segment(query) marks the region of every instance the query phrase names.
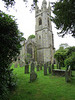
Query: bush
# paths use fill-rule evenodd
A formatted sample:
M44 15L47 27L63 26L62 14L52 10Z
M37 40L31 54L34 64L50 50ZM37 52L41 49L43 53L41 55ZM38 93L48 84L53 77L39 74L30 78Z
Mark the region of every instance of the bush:
M74 70L75 70L75 52L73 52L71 56L65 60L65 65L68 66L66 67L71 66L71 69Z

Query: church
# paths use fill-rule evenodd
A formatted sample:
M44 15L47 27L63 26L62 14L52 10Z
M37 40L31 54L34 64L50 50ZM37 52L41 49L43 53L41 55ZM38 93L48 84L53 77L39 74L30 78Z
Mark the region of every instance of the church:
M41 7L41 8L40 10L38 6L36 3L35 10L35 18L36 22L35 27L35 38L26 40L25 43L25 44L22 50L21 51L21 55L23 55L22 52L23 54L25 50L25 60L29 54L30 56L30 60L36 61L38 63L43 63L50 62L50 60L52 64L54 60L54 50L55 52L54 45L54 40L53 35L51 22L50 18L51 14L51 11L50 2L47 8L47 4L46 0L43 0Z

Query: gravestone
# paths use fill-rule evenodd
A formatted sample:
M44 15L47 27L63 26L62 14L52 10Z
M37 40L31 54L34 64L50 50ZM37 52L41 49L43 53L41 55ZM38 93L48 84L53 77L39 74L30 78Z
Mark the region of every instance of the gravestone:
M34 67L35 69L34 63L33 61L31 64L31 72L34 72Z
M69 66L67 70L66 68L65 76L65 80L66 82L70 82L71 80L71 67Z
M44 64L44 75L47 75L47 64Z
M39 64L37 64L37 71L39 71Z
M30 78L30 82L32 82L36 80L37 76L37 75L34 71L35 65L34 67L34 62L32 62L31 65L31 69Z
M29 72L29 65L27 63L25 66L25 74L28 74Z
M37 79L37 75L34 71L30 73L30 82L32 82L36 80Z
M51 65L49 63L48 69L50 75L51 72Z

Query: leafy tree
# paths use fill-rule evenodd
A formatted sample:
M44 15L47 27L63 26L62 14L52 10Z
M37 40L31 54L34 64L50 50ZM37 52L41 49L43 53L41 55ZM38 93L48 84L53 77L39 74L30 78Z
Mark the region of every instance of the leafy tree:
M67 58L65 61L65 63L66 67L71 66L71 69L74 70L75 70L75 52L71 52L73 53L68 57Z
M75 70L75 46L67 48L68 52L67 50L67 57L65 61L65 64L68 68L68 66L72 66L70 67Z
M60 66L63 67L64 67L64 60L66 59L66 55L67 49L65 49L62 47L61 47L55 52L54 57L56 60L58 65L60 62Z
M58 2L54 3L53 4L53 9L54 7L53 12L55 16L50 19L56 24L56 28L61 30L58 34L58 35L63 37L65 34L71 34L75 39L75 1L73 0L59 0Z
M7 100L6 96L7 96L8 91L6 91L10 89L14 86L13 83L12 70L10 69L10 65L15 57L17 57L19 53L19 51L21 47L20 40L21 42L22 36L21 32L19 32L17 25L13 17L14 16L11 16L0 11L0 24L1 22L0 27L0 48L1 46L0 51L0 100Z
M36 38L35 37L35 35L31 35L27 38L30 39Z
M66 43L62 43L62 45L61 43L59 47L63 47L64 49L70 46Z

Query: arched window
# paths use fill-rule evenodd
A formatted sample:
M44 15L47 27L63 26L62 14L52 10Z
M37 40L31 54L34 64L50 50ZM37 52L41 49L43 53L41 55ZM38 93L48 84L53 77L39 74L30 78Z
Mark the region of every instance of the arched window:
M42 20L43 19L39 18L39 25L42 25Z

